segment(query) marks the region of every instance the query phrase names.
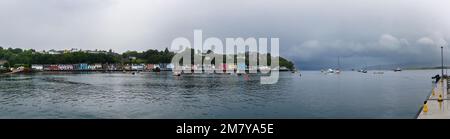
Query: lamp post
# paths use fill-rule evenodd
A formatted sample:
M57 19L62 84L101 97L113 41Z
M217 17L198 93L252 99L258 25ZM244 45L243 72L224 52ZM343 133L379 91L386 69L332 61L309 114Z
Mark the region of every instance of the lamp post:
M443 56L443 46L441 46L441 73L442 79L444 77L443 75L444 71L443 73L444 69L443 59L444 61Z
M443 60L444 60L443 57L443 46L441 46L441 73L442 75L441 80L442 96L442 97L441 96L441 94L438 96L440 96L439 98L438 99L439 103L441 103L439 100L440 97L440 99L441 100L443 99L441 98L444 97L447 97L447 93L444 94L445 91L446 93L445 89L448 89L446 88L448 87L444 88L444 82L443 83L444 79L443 72L444 67ZM445 82L446 85L448 83L446 82Z

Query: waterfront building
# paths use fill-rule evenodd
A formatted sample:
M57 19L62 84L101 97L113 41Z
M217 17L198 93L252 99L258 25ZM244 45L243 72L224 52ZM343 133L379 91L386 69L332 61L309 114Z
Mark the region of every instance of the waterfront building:
M204 71L208 73L212 73L214 70L214 68L212 64L204 64L203 67Z
M225 70L229 71L233 71L236 70L236 65L234 64L227 64L227 69Z
M199 66L197 65L192 65L192 70L199 70Z
M103 64L102 67L103 70L119 70L119 66L115 64Z
M57 54L61 54L64 52L62 51L57 51L53 49L51 50L50 50L46 53L56 55Z
M95 66L93 64L89 64L88 67L89 70L95 70Z
M145 69L149 71L153 70L154 68L154 64L146 64L146 65Z
M131 70L131 65L127 64L123 65L123 70Z
M244 73L246 69L246 67L245 63L239 63L237 66L237 72L240 73L243 71Z
M73 70L73 65L69 64L61 64L59 65L58 66L58 70L63 70L64 71L69 70Z
M221 65L220 67L221 71L222 69L225 73L227 69L227 64L222 64L224 63L220 64Z
M169 71L173 69L174 65L170 63L160 63L159 66L160 69L164 71Z
M108 51L95 49L96 50L86 50L83 52L94 54L104 54L108 53Z
M160 70L160 65L158 64L154 64L154 68L153 66L154 69L159 68Z
M89 70L101 70L102 69L102 65L100 64L89 64L88 67Z
M166 70L167 66L167 63L161 63L160 62L159 67L161 70Z
M58 65L46 65L45 67L44 65L44 70L55 71L59 70L59 69Z
M218 64L216 65L218 66L214 65L210 68L212 69L217 73L222 73L227 71L228 67L228 65L224 63L220 63Z
M76 52L80 52L82 50L80 49L74 48L70 48L72 49L65 51L71 53Z
M256 66L250 66L249 64L248 69L250 73L256 73L258 69L258 67Z
M181 70L185 71L190 71L188 72L189 74L191 69L192 71L192 67L194 66L190 65L183 65L182 67L181 65ZM179 69L178 67L177 70Z
M94 63L95 70L102 70L103 68L102 64L97 64L99 63L95 64Z
M32 64L31 66L32 70L35 70L40 71L44 70L44 66L39 64Z
M88 69L88 64L84 63L80 63L82 64L75 64L79 66L76 68L74 69L79 70L88 70L89 68Z
M169 70L173 70L174 66L172 63L167 64L167 67L165 67Z
M131 69L132 70L144 70L144 65L142 64L132 64Z

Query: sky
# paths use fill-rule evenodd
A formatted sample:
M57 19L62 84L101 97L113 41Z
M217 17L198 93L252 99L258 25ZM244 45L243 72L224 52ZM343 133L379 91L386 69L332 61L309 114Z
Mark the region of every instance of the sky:
M342 68L347 69L375 65L414 65L425 66L440 65L440 46L444 46L444 54L450 54L448 43L450 39L450 1L446 0L41 0L37 1L23 0L0 0L0 46L8 47L41 50L58 49L71 49L69 48L112 50L120 53L129 50L143 51L149 49L162 49L170 47L171 41L178 37L185 37L193 41L193 30L200 29L203 33L203 38L216 37L221 39L243 37L268 38L280 38L280 55L292 61L301 69L335 68L339 57ZM450 55L447 60L450 65Z

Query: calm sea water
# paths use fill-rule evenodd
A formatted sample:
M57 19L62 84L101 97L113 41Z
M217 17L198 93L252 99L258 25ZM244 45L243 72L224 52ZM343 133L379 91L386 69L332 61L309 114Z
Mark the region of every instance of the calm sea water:
M383 74L373 74L371 70L367 74L350 71L345 71L338 75L325 75L317 71L303 71L301 76L288 72L282 72L278 84L268 85L261 85L257 76L251 76L248 82L242 76L224 75L203 75L175 77L168 73L142 73L135 75L120 73L40 73L29 75L0 75L0 118L414 118L421 105L429 93L432 85L430 77L441 72L437 70L413 70L399 72L387 71Z

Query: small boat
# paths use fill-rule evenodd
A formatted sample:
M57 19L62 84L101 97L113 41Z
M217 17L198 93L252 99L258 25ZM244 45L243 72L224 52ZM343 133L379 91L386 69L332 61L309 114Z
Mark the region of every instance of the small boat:
M340 69L341 68L340 61L340 57L338 57L338 68L335 69L335 73L338 74L341 72Z
M334 73L335 71L331 69L329 69L325 72L328 73Z
M398 72L403 70L399 67L398 66L395 70L394 68L394 72Z
M341 71L338 69L336 69L334 70L336 74L339 74Z
M367 73L367 70L363 70L360 72L364 73Z

